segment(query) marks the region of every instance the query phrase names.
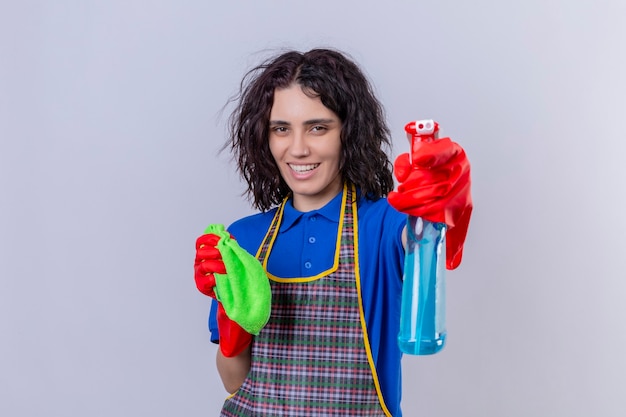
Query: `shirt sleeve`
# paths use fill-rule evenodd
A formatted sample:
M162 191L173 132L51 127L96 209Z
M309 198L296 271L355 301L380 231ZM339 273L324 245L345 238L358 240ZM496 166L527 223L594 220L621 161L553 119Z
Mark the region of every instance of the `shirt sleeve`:
M208 325L210 333L210 338L211 342L215 343L219 343L219 334L216 315L217 315L217 301L213 299L211 305L208 321Z

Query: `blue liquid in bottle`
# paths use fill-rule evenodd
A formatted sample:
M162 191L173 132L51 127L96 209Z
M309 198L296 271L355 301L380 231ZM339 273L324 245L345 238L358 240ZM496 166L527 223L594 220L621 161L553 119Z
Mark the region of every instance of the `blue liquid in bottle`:
M445 343L446 336L445 317L445 241L446 225L442 223L433 223L418 217L409 216L407 223L407 245L405 259L400 325L400 330L398 338L399 346L402 352L414 355L426 355L436 353L442 349Z

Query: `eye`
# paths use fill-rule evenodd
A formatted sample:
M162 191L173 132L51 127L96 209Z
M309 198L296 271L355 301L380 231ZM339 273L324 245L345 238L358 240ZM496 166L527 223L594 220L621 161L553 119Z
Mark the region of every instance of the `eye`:
M311 132L321 134L328 130L329 129L325 126L321 125L315 125L310 128Z
M288 131L288 127L280 125L276 125L276 126L271 127L271 132L278 135L283 135L287 133Z

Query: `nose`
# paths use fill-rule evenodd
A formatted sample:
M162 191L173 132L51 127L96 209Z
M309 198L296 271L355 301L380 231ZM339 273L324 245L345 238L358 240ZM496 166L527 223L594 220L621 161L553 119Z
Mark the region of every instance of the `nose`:
M291 143L290 150L291 155L295 157L301 157L308 156L310 153L309 146L304 132L294 132L293 139Z

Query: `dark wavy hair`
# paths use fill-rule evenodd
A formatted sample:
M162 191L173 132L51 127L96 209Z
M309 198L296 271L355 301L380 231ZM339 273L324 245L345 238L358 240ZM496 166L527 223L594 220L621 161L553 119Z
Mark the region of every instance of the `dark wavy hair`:
M385 196L393 189L392 165L385 151L391 149L390 132L385 120L384 109L375 96L371 85L359 67L343 53L328 49L314 49L304 53L293 51L286 52L266 61L247 72L241 82L239 92L231 101L236 102L236 107L229 117L229 139L223 148L230 148L240 173L247 183L246 194L256 208L265 211L278 204L289 194L290 190L281 175L269 148L269 121L275 90L288 87L294 83L300 85L304 93L312 97L319 97L324 105L338 115L342 123L340 136L342 147L340 162L340 171L344 181L351 182L361 189L361 194L373 199Z

